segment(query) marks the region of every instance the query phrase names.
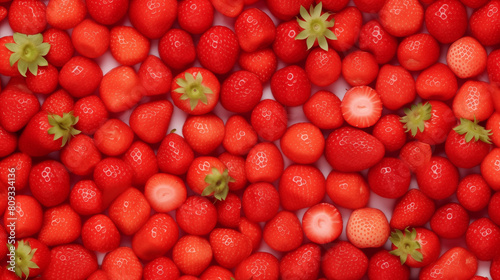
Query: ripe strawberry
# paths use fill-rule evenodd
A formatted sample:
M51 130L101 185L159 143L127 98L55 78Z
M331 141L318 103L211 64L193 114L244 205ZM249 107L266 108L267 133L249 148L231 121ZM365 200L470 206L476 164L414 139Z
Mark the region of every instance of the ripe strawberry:
M279 194L275 187L269 183L261 182L252 184L245 188L242 199L242 205L244 213L246 218L253 222L265 222L273 218L277 213L279 209L280 203L280 199Z
M4 144L0 148L0 158L4 158L11 154L16 150L17 146L17 142L18 138L17 134L10 132L6 131L0 124L0 142Z
M463 37L456 41L449 47L446 58L447 64L456 76L463 79L476 76L483 72L486 68L487 53L483 46L475 38L466 36L468 37Z
M479 211L485 208L490 200L491 196L491 190L484 179L480 174L469 174L461 179L458 186L456 194L459 202L464 208L470 211Z
M335 25L329 29L333 31L337 38L336 40L328 40L328 44L334 49L339 52L346 52L353 47L357 40L363 23L362 15L359 9L355 7L350 6L335 14L331 17L334 19Z
M469 215L467 211L459 204L455 203L448 203L438 208L431 218L430 223L431 229L438 235L443 238L458 238L464 235L466 231L469 224Z
M181 175L186 173L190 165L194 159L194 153L191 147L187 143L183 137L173 132L171 132L165 136L160 145L157 152L158 168L163 172L172 174L177 175Z
M448 100L454 97L458 89L457 78L447 65L440 63L436 63L421 72L418 76L416 80L416 89L417 93L422 99L441 100L441 101Z
M281 176L279 184L279 193L282 207L287 210L292 211L298 210L304 208L310 207L320 202L323 198L325 194L325 179L320 170L313 166L307 165L291 165L286 168Z
M477 270L478 264L476 257L469 251L461 247L453 247L447 251L436 261L421 269L419 275L419 279L425 280L432 279L436 279L436 271L439 271L438 277L445 279L451 279L464 280L469 279L474 276Z
M490 268L490 274L492 278L492 279L496 280L499 279L500 273L500 258L496 257L491 263Z
M331 11L336 12L340 11L346 7L349 2L350 1L344 0L315 0L316 5L317 4L322 3L324 9L327 10Z
M60 160L68 170L72 173L76 175L84 176L92 174L94 168L99 161L101 161L101 154L95 145L93 139L86 135L81 134L76 136L68 145L64 147L60 154Z
M251 148L257 144L258 138L257 134L250 124L246 120L246 119L239 115L233 115L226 121L225 128L225 132L222 144L225 149L229 152L234 155L238 155L242 156L247 154Z
M85 279L98 269L98 262L95 254L82 246L78 244L68 244L55 247L51 249L51 253L50 262L47 268L42 275L43 279L51 280L64 279Z
M387 64L381 67L376 83L376 91L380 96L383 106L391 110L397 110L403 106L413 101L416 95L415 88L415 81L409 71L402 67Z
M165 137L173 111L173 104L167 100L160 100L141 104L133 110L129 120L130 127L139 138L148 143L158 143Z
M283 256L279 264L281 279L285 280L298 279L309 280L318 279L320 268L321 250L319 246L315 244L310 243L302 246L293 251L290 252Z
M138 75L142 86L146 89L145 96L160 95L165 94L169 92L171 87L172 75L171 71L157 56L153 55L149 55L144 61L141 65L138 71Z
M176 69L185 69L195 61L196 57L196 52L192 37L186 31L179 29L171 29L165 33L165 35L159 40L158 50L160 57L165 64L170 67ZM185 0L187 1L182 1L179 5L183 3L189 2L189 0Z
M150 217L148 221L134 234L132 241L132 248L137 257L146 261L152 260L163 255L172 248L177 241L179 236L179 229L173 218L166 214L158 213Z
M146 182L144 190L144 194L150 205L156 212L163 213L169 212L176 209L182 205L186 199L187 194L185 185L181 178L170 174L158 173L151 176Z
M301 0L297 1L287 0L267 0L267 4L270 11L274 16L280 20L284 21L288 21L295 17L295 16L299 15L300 9L301 6L307 8L311 6L314 0Z
M491 260L499 255L499 253L497 249L500 243L500 228L492 222L489 218L483 217L471 223L467 229L466 236L466 242L467 246L472 253L480 260L487 261Z
M173 79L171 89L171 94L174 105L190 115L200 115L208 113L212 111L216 105L219 99L220 89L220 84L216 76L210 71L206 69L197 67L192 67L179 74Z
M17 62L16 62L12 65L10 65L10 56L14 53L5 47L4 47L6 43L15 43L13 36L5 36L0 38L0 46L2 46L0 49L0 74L7 76L21 76L21 75L18 69Z
M109 2L105 0L89 0L85 1L87 6L88 12L92 19L101 24L106 25L113 25L125 16L127 12L129 4L129 1L121 0Z
M342 65L341 60L339 56L336 51L329 49L331 50L326 51L320 48L316 48L311 51L307 57L305 66L305 70L308 78L313 84L320 86L327 86L331 84L336 81L340 77Z
M4 89L0 94L0 110L3 112L0 116L0 124L7 132L14 132L18 131L27 125L32 117L40 110L40 104L36 96L30 92L13 89Z
M249 151L246 160L245 167L247 178L250 183L255 183L260 181L272 183L278 179L283 174L284 165L283 156L277 147L272 143L263 142L256 145Z
M46 13L47 23L51 25L54 29L55 28L63 30L73 28L82 21L83 21L87 13L87 9L84 1L80 0L72 0L68 1L64 0L51 0L47 5Z
M390 238L392 251L390 251L391 254L397 256L401 260L401 264L405 264L413 268L417 268L424 267L437 260L440 254L440 241L437 235L433 232L425 228L420 227L411 229L406 228L403 232L397 229L392 233Z
M292 65L281 69L276 72L273 75L271 79L271 91L276 100L283 105L292 107L304 104L308 99L311 93L311 85L306 73L305 70L298 66Z
M445 199L455 193L458 186L459 174L457 169L449 159L439 156L433 156L430 161L417 171L416 175L419 188L424 194L433 199Z
M7 268L11 271L15 271L16 275L20 278L26 277L26 279L29 277L33 278L43 273L48 266L51 258L51 255L48 247L36 239L32 238L28 238L16 241L15 244L8 243L6 247L15 252L15 265L9 265Z
M397 52L397 57L400 64L406 69L410 71L418 71L423 70L434 64L438 61L440 54L440 47L438 42L430 35L426 33L419 33L407 37L399 44Z
M241 210L242 204L240 199L236 194L229 192L225 200L221 201L216 201L215 204L217 212L217 218L218 222L222 227L231 228L236 228L238 227L241 215Z
M370 188L376 194L385 198L398 198L404 195L407 191L410 185L411 179L411 174L409 168L404 161L396 158L385 157L378 163L369 169L368 175L367 175Z
M143 34L133 27L125 26L114 26L110 32L110 50L112 55L119 64L131 66L144 61L147 57L150 49L150 41ZM142 0L137 0L134 2L141 1Z
M210 234L209 241L213 251L213 256L219 265L226 268L233 268L250 255L252 250L252 244L249 238L236 230L221 228L215 228Z
M490 117L487 122L486 125L486 129L490 130L491 136L490 134L490 139L496 146L500 146L500 113L496 112L494 112Z
M177 20L182 30L184 30L192 34L202 34L211 27L213 22L214 16L214 9L210 0L186 0L178 3L177 12Z
M500 14L497 12L500 8L500 1L496 0L491 0L472 14L470 18L470 26L472 34L483 46L492 46L500 43L500 34L499 36L500 29L499 25L500 21Z
M462 3L468 7L475 9L479 8L485 5L488 1L489 0L460 0Z
M120 234L117 228L109 217L102 214L98 214L91 217L83 224L81 236L84 246L88 249L93 251L97 251L102 253L106 253L114 250L118 248L120 244L121 238Z
M251 124L252 126L260 137L267 141L274 141L280 139L285 132L287 128L287 113L284 107L278 102L274 100L270 99L264 99L257 104L252 111L251 116Z
M109 112L121 112L129 109L139 102L146 90L140 85L140 80L134 69L128 66L119 66L114 68L105 74L101 82L99 89L99 95Z
M109 119L103 124L98 128L94 135L94 139L96 147L104 154L110 156L116 156L120 155L124 153L128 150L132 143L134 138L134 133L132 129L125 123L119 119Z
M82 133L91 135L95 133L102 124L107 120L108 116L108 112L104 104L100 98L96 96L87 96L76 101L74 105L74 116L80 118L78 122L75 126L78 130L82 131Z
M180 272L176 265L170 258L166 257L158 257L145 265L143 272L143 280L161 280L180 279Z
M202 156L194 159L187 172L186 179L187 185L196 193L205 196L213 195L217 200L224 200L229 190L228 183L233 180L228 174L227 167L217 158L209 156Z
M108 276L107 275L103 270L99 269L95 271L86 279L89 280L109 280Z
M401 264L399 258L390 254L389 251L382 249L373 255L369 260L368 269L367 274L369 279L375 280L392 279L397 279L406 280L410 279L410 271L408 267Z
M84 180L77 182L71 190L70 195L69 201L71 206L78 214L83 215L92 215L100 213L103 209L102 196L102 192L97 186L94 181L90 180Z
M233 155L227 152L223 152L218 158L228 169L228 175L234 179L234 182L231 182L228 184L229 190L234 191L240 190L247 186L247 180L245 172L245 158L240 156Z
M169 30L177 16L177 1L173 0L164 0L155 2L152 8L151 3L146 0L134 0L130 2L129 11L129 18L132 24L141 34L150 39L158 39L162 36Z
M6 190L12 186L12 180L9 180L9 176L14 170L15 176L15 182L13 183L16 191L20 191L25 188L28 184L29 176L32 165L32 161L31 157L24 153L18 152L4 158L0 162L0 186Z
M276 34L276 29L272 20L268 15L259 9L255 8L251 8L246 10L238 16L234 24L235 32L242 50L246 52L252 52L263 49L271 45L275 38Z
M189 116L183 124L182 132L186 141L194 151L204 155L209 154L215 150L220 144L221 146L224 136L224 123L219 117L213 114L205 114L207 115L193 116Z
M133 173L130 166L121 159L108 157L102 160L95 166L93 178L98 188L102 191L103 199L103 209L107 208L112 201L131 186Z
M202 34L196 48L197 56L202 66L217 74L224 74L228 72L232 69L238 58L239 46L237 38L233 31L224 26L213 26Z
M351 214L347 223L346 232L348 240L355 246L359 248L366 248L379 247L383 246L389 237L390 231L389 223L385 215L381 210L374 208L361 208L353 211Z
M311 241L317 244L324 244L332 242L339 237L342 232L343 223L341 214L334 205L327 203L318 203L307 210L302 218L302 227L307 238Z
M211 232L217 222L217 211L214 205L207 198L199 196L189 196L176 211L176 220L179 227L185 232L192 235L205 235Z
M307 57L309 51L306 42L303 40L295 40L296 36L303 30L299 25L299 23L295 20L291 20L282 23L277 26L276 31L276 37L273 43L272 48L276 56L282 61L288 64L292 64L297 63L303 60Z
M30 189L33 196L45 207L50 207L58 205L65 201L69 194L70 190L70 179L69 174L65 167L60 162L53 160L46 160L33 166L30 172L29 181Z
M263 230L263 238L267 245L274 250L281 252L285 252L297 249L302 244L303 238L303 234L302 227L298 218L293 212L284 211L280 211L277 215L266 223Z
M500 210L500 195L497 191L496 193L492 195L488 205L488 214L490 218L496 225L500 225L500 216L498 210L499 208Z
M43 33L44 42L49 43L51 47L48 53L44 58L52 65L58 67L62 67L66 63L73 57L74 51L74 46L72 45L71 38L65 30L61 30L54 28L47 28Z
M263 91L261 82L258 76L248 71L238 71L231 74L222 84L220 100L223 107L229 111L239 113L244 113L252 110L259 102L262 96Z
M344 241L341 241L336 243L326 251L321 260L321 270L327 279L361 279L368 269L368 259L365 253L348 242Z
M380 20L380 22L387 32L396 37L405 37L413 34L419 31L424 21L424 9L418 0L410 0L406 2L402 2L397 0L388 0L378 13Z
M472 81L468 80L462 85L454 97L452 108L454 113L457 118L464 118L470 120L475 120L479 121L487 120L494 111L490 87L486 82L476 81Z
M5 227L8 231L15 230L15 237L19 239L35 235L39 232L42 226L43 213L42 208L39 202L33 197L29 195L16 195L15 207L13 211L11 207L7 208L3 216L3 220ZM13 222L11 221L15 221L15 227L12 226Z
M303 123L298 123L290 126L280 140L280 146L283 154L296 163L303 164L311 164L317 161L323 153L325 140L321 130L317 127L310 123L305 122Z
M63 204L46 210L43 215L43 222L38 237L39 241L48 246L53 246L65 244L73 242L80 236L82 224L80 216L73 210L69 204Z
M110 41L110 33L109 29L105 26L101 25L90 19L85 19L74 28L71 35L71 39L74 47L77 52L86 57L91 58L96 58L101 56L109 49ZM86 1L87 5L88 6L91 1ZM90 14L90 8L89 11Z
M215 265L213 265L209 267L200 275L200 280L206 280L219 279L217 278L224 279L234 279L234 277L233 273L229 270L221 266ZM244 0L239 0L242 1Z
M277 258L273 255L267 252L256 252L245 259L239 264L237 266L235 270L235 279L253 279L257 280L268 279L278 279L279 273L279 262Z
M253 251L257 251L260 247L262 240L262 229L260 225L247 219L247 218L243 216L240 218L240 222L238 226L238 230L245 235L251 240L252 244L252 249Z
M389 114L380 118L373 128L372 135L382 142L384 146L386 151L391 152L400 150L406 142L407 136L404 129L403 125L400 121L400 116L393 114Z
M6 8L2 6L0 9L0 21L3 21L7 16L8 12L7 8Z
M48 96L45 100L42 105L41 110L47 111L50 114L56 114L62 117L65 112L73 111L74 107L74 100L72 96L68 92L63 89L59 89L53 93Z
M214 7L218 12L227 17L236 17L242 12L244 5L244 0L235 0L231 1L225 0L211 0L211 2Z
M482 176L493 190L496 191L500 190L500 179L499 175L500 170L499 165L500 167L500 148L493 148L483 160L480 166Z
M374 56L376 61L380 64L384 64L388 62L393 58L396 53L398 43L396 39L384 29L380 23L376 20L371 20L362 26L359 36L359 46L361 50L367 51L371 52Z
M379 67L377 62L375 58L371 53L362 51L353 51L346 56L342 62L342 75L349 85L354 86L364 86L372 83L377 77L379 71Z
M327 177L326 182L326 191L330 199L338 206L350 209L358 209L366 206L369 200L370 192L368 184L360 173L347 173L334 171L332 170Z
M45 30L47 24L47 20L46 13L47 8L45 3L39 0L16 0L11 3L9 8L8 17L9 24L13 31L24 34L29 35L40 33Z
M212 249L210 243L204 238L193 235L183 235L174 246L172 250L172 259L181 272L185 274L196 276L200 275L209 265L211 262L213 255Z
M491 52L490 53L487 58L487 71L490 82L498 84L500 84L500 55L500 51L496 50L495 50Z
M432 154L432 150L429 144L418 141L413 141L405 144L401 149L399 154L399 158L403 160L409 167L411 171L415 171L423 166L429 162L431 158Z
M433 200L428 197L421 191L417 189L411 189L397 202L394 208L390 222L391 228L403 230L407 227L419 227L424 225L428 222L435 211L435 204Z
M344 127L333 131L326 139L325 156L329 164L336 170L343 172L357 172L370 167L374 165L383 158L385 151L383 144L373 136L359 129L350 127Z
M123 156L122 159L129 165L131 169L133 174L132 179L132 184L135 186L144 186L149 178L154 175L158 173L158 167L157 160L155 154L153 150L150 146L145 143L140 141L134 142Z
M120 247L108 253L104 258L102 262L102 270L105 271L109 279L110 280L117 280L121 279L134 280L138 280L142 279L143 271L142 265L132 249L128 247Z
M151 208L147 200L143 194L135 188L131 187L126 190L113 201L109 207L109 217L115 224L122 234L131 235L137 232L147 221L151 212Z
M98 88L103 76L103 72L97 63L90 59L80 56L74 56L61 68L59 75L59 84L70 93L73 97L80 98L92 94Z
M33 91L35 93L45 94L49 94L53 92L57 88L58 82L58 73L57 69L50 64L46 66L42 66L38 67L37 74L36 76L29 72L27 74L26 80L26 84L29 90Z
M439 0L428 6L425 12L425 24L430 34L442 44L448 44L457 40L463 36L467 29L467 12L465 6L457 0Z
M341 102L339 98L334 94L328 91L321 90L312 95L308 100L303 106L303 110L306 117L316 126L321 129L334 129L340 127L343 123L343 118L341 114L341 107L340 109Z
M239 58L238 62L242 69L246 70L253 73L258 76L261 82L263 83L267 82L275 71L277 66L277 59L275 54L272 49L265 49L249 53L245 52L241 52Z

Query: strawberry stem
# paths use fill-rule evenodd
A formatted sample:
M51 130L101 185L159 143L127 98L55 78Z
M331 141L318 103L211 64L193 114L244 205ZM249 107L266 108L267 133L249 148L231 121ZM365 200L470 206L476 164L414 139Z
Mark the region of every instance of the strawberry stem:
M70 139L72 137L82 132L73 127L78 121L79 118L74 116L72 111L68 113L64 113L62 117L56 114L48 115L48 120L51 127L47 132L54 135L54 141L62 137L62 143L61 147L65 145Z
M32 268L36 269L39 268L37 264L32 261L32 259L37 249L32 250L29 243L26 243L22 240L18 242L18 246L15 250L15 263L14 272L20 278L22 278L23 273L26 277L27 280L29 276L29 269ZM13 250L14 245L10 244L6 244L9 246L9 250ZM9 265L9 269L13 267Z
M473 121L463 118L460 119L460 124L456 127L454 129L458 134L463 135L465 134L465 138L466 142L470 142L473 138L475 142L480 141L484 142L488 144L492 144L489 137L492 133L491 134L491 130L486 130L483 126L479 125L475 117Z
M389 252L392 253L390 254L400 257L401 264L403 264L407 261L408 255L412 257L416 262L422 262L423 256L421 252L416 250L421 248L420 243L416 240L417 234L415 227L411 232L406 227L404 233L397 229L391 233L389 240L398 248Z
M180 97L181 100L188 100L189 98L191 110L192 110L197 106L200 100L204 105L208 103L206 94L213 94L212 90L208 87L207 87L202 84L203 80L202 74L198 72L196 75L196 79L191 73L185 73L185 79L179 78L175 81L179 87L173 91L183 94Z
M228 175L228 171L226 168L222 174L220 172L217 168L211 168L212 173L207 175L205 178L205 182L209 184L203 191L201 195L206 196L213 194L216 199L221 200L225 200L229 191L229 186L227 185L231 182L235 182L235 180Z
M406 132L411 131L411 135L414 136L419 132L417 131L423 132L425 127L425 122L431 118L432 106L428 102L424 104L420 103L416 105L414 103L411 107L411 109L405 108L404 111L406 115L401 118L400 121L405 124L404 127L406 130Z
M321 14L322 10L322 2L315 6L315 7L311 4L309 14L303 6L300 7L300 14L303 20L297 19L298 22L303 31L298 34L295 38L297 40L302 40L306 39L307 47L308 49L312 48L317 40L319 45L323 50L328 51L328 44L326 39L335 40L337 39L336 35L328 28L334 27L334 19L328 20L331 14L327 13Z

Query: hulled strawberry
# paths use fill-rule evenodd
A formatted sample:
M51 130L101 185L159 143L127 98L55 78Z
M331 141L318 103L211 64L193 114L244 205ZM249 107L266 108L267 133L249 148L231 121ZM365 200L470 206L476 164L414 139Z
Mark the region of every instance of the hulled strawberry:
M309 208L304 214L302 221L302 225L304 233L309 240L317 244L324 244L332 242L339 237L342 232L343 223L341 214L334 205L327 203L319 203Z
M185 202L187 194L186 187L183 181L178 177L170 174L156 173L147 180L144 190L144 194L151 206L156 212L165 213L178 208Z
M380 118L382 114L382 103L381 99L375 90L368 86L356 86L348 90L343 97L341 105L341 110L345 121L352 126L359 128L366 128L374 125Z

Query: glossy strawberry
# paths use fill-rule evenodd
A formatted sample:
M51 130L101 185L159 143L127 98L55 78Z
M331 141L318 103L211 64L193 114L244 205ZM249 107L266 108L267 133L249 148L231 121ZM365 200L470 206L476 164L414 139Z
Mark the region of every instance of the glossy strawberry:
M297 1L287 0L268 0L267 3L269 9L274 16L283 21L286 21L291 19L299 14L300 8L302 6L306 8L309 8L313 2L313 0L301 0Z
M136 135L144 141L148 143L158 143L163 139L168 129L173 110L173 104L166 100L161 101L155 101L147 103L144 103L138 106L133 110L129 120L130 126Z
M457 118L464 118L472 121L476 120L479 122L488 119L490 115L494 112L494 106L492 102L492 92L489 85L485 82L475 81L466 81L459 89L454 98L452 108L454 113Z
M261 183L255 183L248 186L243 193L242 202L243 211L245 215L244 216L253 222L263 222L267 221L271 219L277 214L280 204L280 199L279 194L275 187L269 183L259 182Z
M283 157L278 148L272 143L263 142L254 146L249 152L246 159L245 168L248 181L254 183L261 181L271 183L278 179L283 174L284 164Z
M30 120L40 109L40 104L35 95L30 92L13 89L4 89L0 94L0 108L3 113L0 117L0 124L7 132L14 132L18 131L28 124Z
M431 231L425 228L418 227L416 228L406 228L403 232L397 229L392 233L390 238L392 251L390 251L391 254L398 257L402 264L406 264L410 267L417 268L424 267L437 260L440 254L440 241L437 235Z
M430 161L417 171L417 181L419 188L424 194L433 199L443 199L452 195L456 190L458 186L459 176L457 168L453 165L451 161L444 157L438 156L433 156Z
M149 52L150 46L150 42L143 34L133 27L127 26L116 26L111 29L110 34L110 50L112 55L120 64L129 66L134 65L145 60Z
M285 132L287 127L288 118L286 109L278 102L274 100L270 99L264 99L257 104L253 109L251 115L251 124L259 136L268 141L274 141L280 139Z
M459 202L464 208L470 211L479 211L485 208L490 200L492 193L490 188L487 184L483 177L479 174L470 174L460 179L456 194Z
M153 149L145 143L140 141L135 141L129 148L125 153L122 158L130 167L133 173L132 182L133 186L141 186L145 185L148 179L152 176L158 173L159 167L158 169L157 159Z
M85 279L98 269L98 264L96 255L92 252L81 245L77 244L68 244L55 247L51 249L50 263L45 271L42 275L43 279L51 280L62 279Z
M335 34L337 39L328 41L329 45L334 49L339 52L346 52L352 47L353 47L357 40L362 26L362 15L359 9L355 7L351 6L346 8L332 16L335 22L335 25L329 29Z
M103 259L101 269L105 271L109 279L110 280L126 279L135 280L141 280L143 273L143 268L141 263L131 248L127 247L120 247L108 253Z
M262 229L260 225L247 219L247 218L243 216L241 217L240 218L240 222L238 226L238 231L242 233L248 237L251 241L252 245L252 249L254 252L257 251L260 246L262 242Z
M424 20L424 7L416 0L412 0L403 3L397 0L388 0L378 13L382 26L392 35L396 37L405 37L413 34L420 30Z
M341 108L342 114L346 122L352 126L359 128L364 128L372 126L380 119L382 112L382 102L378 94L373 88L366 86L356 86L348 90L342 99Z
M276 251L285 252L297 249L302 243L303 239L303 233L301 225L299 220L295 214L291 212L285 211L280 211L275 217L267 222L264 227L263 232L263 239L269 247Z
M417 227L425 225L431 218L436 208L434 201L428 197L421 191L417 189L410 189L395 205L390 221L391 228L403 230L407 227Z
M418 277L423 280L431 279L435 279L435 275L434 271L439 270L442 279L455 279L459 280L464 279L469 279L474 276L477 270L478 264L476 257L469 251L461 247L453 247L440 256L438 260L430 264L421 270Z
M255 8L251 8L246 10L239 15L235 22L235 33L238 39L241 49L246 52L252 52L263 49L271 45L275 38L276 34L276 29L272 20L268 15L259 9Z
M107 27L95 22L91 19L85 19L73 29L71 36L72 43L76 51L82 55L89 58L96 58L101 56L109 49L110 41L110 32ZM88 1L87 5L94 1Z
M39 163L33 166L30 172L29 183L32 194L40 203L46 207L51 207L62 203L68 197L70 190L70 179L69 174L63 164L53 160L48 160Z
M19 278L25 278L38 276L44 272L48 266L51 258L49 249L47 246L36 239L32 238L28 238L16 241L15 244L6 244L10 251L14 251L15 257L15 265L10 265L7 267L10 271L14 271Z
M121 159L108 157L100 161L95 167L93 175L94 180L98 188L102 191L103 197L103 203L104 209L118 196L131 186L133 174L129 165Z
M341 60L339 56L336 51L329 49L331 50L326 51L320 48L316 48L311 51L307 57L306 61L305 70L309 80L314 84L320 86L327 86L338 80L340 76L342 67Z
M166 280L173 279L179 279L180 275L180 271L175 264L170 258L166 257L159 257L144 265L143 276L144 280L162 279Z
M186 31L192 34L201 34L210 28L213 22L214 16L214 9L210 0L189 0L178 3L177 14L177 20L181 28Z
M182 273L189 275L198 276L208 267L212 260L213 256L213 252L210 244L207 239L193 235L183 235L174 246L172 250L172 259Z
M170 67L176 69L185 69L195 61L196 57L196 53L195 46L193 42L193 39L190 34L185 31L181 29L177 29L173 28L168 31L161 38L158 46L158 50L160 57L165 64ZM184 1L178 4L180 5L190 1Z
M440 53L440 46L434 37L425 33L419 33L407 37L399 44L397 52L398 61L404 68L410 71L419 71L425 69L438 61Z
M343 118L341 114L341 107L340 109L341 102L339 98L334 94L330 92L326 91L318 91L310 97L308 101L303 105L303 110L306 117L316 126L321 129L333 129L337 128L341 126L343 122Z
M269 253L265 252L256 252L245 259L239 264L237 266L235 270L235 279L253 279L257 280L262 279L277 279L279 275L279 262L277 258L273 255Z
M304 233L309 240L317 244L325 244L333 241L339 237L342 232L343 223L341 214L334 205L327 203L319 203L307 209L302 219L302 225Z
M134 133L132 129L125 123L119 119L109 119L100 126L96 131L94 135L94 141L97 148L104 154L110 156L117 156L122 154L126 152L129 148L133 141L134 137Z
M66 31L53 28L47 28L43 33L44 42L49 43L51 47L48 53L45 57L48 62L53 65L57 67L62 67L66 63L73 57L74 51L74 46L72 45L71 38Z
M66 146L63 149L60 154L60 160L69 171L74 174L83 176L92 174L95 166L101 159L101 154L95 145L93 139L88 136L81 134L79 134Z
M47 24L47 19L46 12L47 8L45 3L39 0L17 0L12 2L9 8L8 18L9 24L13 31L29 35L40 33L44 30Z
M468 228L466 234L466 243L469 250L480 260L491 260L499 255L498 251L492 248L496 248L500 242L500 228L492 222L489 218L483 217L471 223Z
M10 231L14 229L17 238L22 238L29 237L38 233L42 227L43 213L42 208L40 204L33 196L25 195L16 195L15 210L9 209L7 208L3 216L3 220L6 230ZM16 220L15 224L13 221Z
M464 235L469 225L469 215L467 211L459 204L455 203L448 203L438 208L431 218L430 223L431 228L435 233L441 237L446 238L456 238L460 237Z
M0 149L0 157L4 158L11 154L16 150L17 146L17 142L18 138L17 134L10 132L6 131L0 124L0 140L3 144L3 145Z
M425 11L425 24L430 34L442 44L448 44L457 40L463 36L467 29L467 19L468 21L467 12L465 6L457 0L441 0L432 3Z
M245 170L245 158L241 156L234 155L227 152L223 152L225 153L220 154L218 158L228 169L228 175L234 179L234 182L229 182L228 186L231 191L235 191L243 189L247 186L247 180Z
M57 69L53 66L49 64L50 65L44 66L39 66L35 76L30 72L27 73L26 84L29 90L33 91L35 93L45 94L49 94L53 92L57 88L58 82L58 78L59 74Z
M344 241L341 241L336 243L326 251L321 260L321 269L324 275L329 279L361 279L368 269L368 259L365 253L348 242Z
M323 135L319 128L310 123L298 123L289 127L280 140L280 146L283 154L296 163L303 164L311 164L317 161L323 153L325 140Z
M350 209L356 209L364 207L368 204L370 193L368 184L364 178L360 173L354 172L351 173L339 172L332 170L327 177L326 182L326 191L328 196L336 205Z
M384 107L391 110L396 110L413 101L416 95L415 81L410 72L401 66L395 66L387 64L382 66L378 75L375 88L377 93L380 95L380 98Z
M74 109L74 115L79 118L78 122L75 126L78 130L82 131L82 133L91 135L95 133L98 128L107 120L108 116L108 112L104 104L100 98L96 96L89 96L80 99L75 102Z
M411 179L411 175L409 167L402 160L394 158L385 157L377 164L370 168L367 176L370 189L377 194L386 198L398 198L404 195L407 191L410 185Z
M59 84L65 89L74 97L79 98L90 95L98 88L103 76L103 72L97 63L90 59L79 56L74 56L61 68L59 75Z
M179 227L188 234L195 235L205 235L211 232L216 225L217 221L217 211L214 205L207 198L199 196L189 196L176 211L176 220Z
M263 83L269 80L276 69L277 65L277 61L276 54L270 48L249 53L245 52L241 52L239 56L238 62L242 69L249 71L255 74L259 77L259 80Z
M299 62L303 60L307 57L308 53L308 49L305 40L295 40L296 36L302 31L302 29L296 20L291 20L282 23L277 26L276 31L276 37L273 43L272 48L276 56L282 61L286 63L291 64Z
M500 2L497 0L493 0L488 2L483 6L475 11L470 18L470 26L472 34L475 38L479 40L483 46L492 46L500 43L500 37L498 34L500 30L498 24L500 21L500 15L498 14L498 10L500 7Z
M81 180L73 186L71 190L69 199L71 207L80 215L93 215L102 212L103 208L102 196L102 192L97 186L94 181L90 180Z
M292 107L301 105L305 103L311 94L311 85L306 73L305 70L297 66L288 66L275 72L271 79L271 90L275 99L283 105Z
M477 40L472 37L467 36L461 38L456 41L449 47L446 58L447 64L457 77L464 79L474 77L483 72L486 68L486 62L487 56L485 48Z
M136 105L145 93L145 89L140 84L140 80L134 69L128 66L119 66L114 68L105 74L101 82L99 89L99 95L109 112L121 112L129 109Z
M498 175L498 171L499 173L498 167L500 163L500 148L494 148L489 152L483 160L480 166L481 170L481 174L491 188L496 191L500 190L500 181Z
M78 0L65 1L61 0L53 0L48 3L46 13L47 21L52 27L64 30L73 28L84 19L87 13L87 9L84 1Z
M439 100L443 101L448 100L454 97L458 89L458 85L457 78L447 65L439 62L435 64L422 71L418 76L415 83L417 93L420 97L424 99Z
M194 153L192 149L183 137L179 135L174 132L169 132L163 139L157 152L157 157L158 165L159 169L163 172L172 174L177 175L181 175L186 173L191 163L194 159Z
M87 249L100 252L105 253L112 251L118 248L120 244L121 238L120 234L117 228L109 217L102 214L98 214L91 217L83 224L81 236L82 238L83 244Z
M362 26L359 36L359 46L361 50L368 51L374 55L376 60L379 64L383 64L389 62L393 58L396 53L397 45L398 44L396 39L384 29L382 25L376 20L371 20Z
M109 217L115 224L122 234L131 235L137 232L147 221L151 212L151 208L145 197L141 192L134 188L129 188L121 194L113 201L109 207Z
M150 54L143 62L140 67L138 71L138 75L142 85L145 88L147 96L160 95L165 94L169 92L171 87L172 74L170 69L156 56Z
M349 85L354 86L364 86L372 83L377 77L379 71L379 67L377 62L375 58L371 53L362 51L355 51L350 53L343 59L342 64L342 75Z
M73 210L69 204L64 204L45 210L43 217L43 222L38 237L39 241L48 246L53 246L65 244L73 242L80 236L82 224L80 216Z
M217 158L209 156L202 156L194 159L187 172L186 179L187 185L196 193L204 196L213 195L216 199L221 200L225 199L229 190L228 183L233 180L228 174L227 167Z
M408 267L401 264L399 258L390 254L389 251L382 249L373 255L369 260L367 275L368 275L369 279L377 280L388 279L410 279L410 271Z
M151 260L163 255L171 249L177 241L179 236L179 229L174 220L174 219L167 214L157 213L150 217L148 221L135 233L132 242L132 248L137 257L143 260Z
M166 0L155 2L154 8L151 8L151 4L145 0L135 0L130 2L129 7L129 17L132 24L140 33L150 39L158 39L169 30L177 16L177 1L171 0Z
M252 246L250 239L241 233L231 229L218 228L213 230L210 234L209 241L213 251L213 256L215 260L222 266L226 268L233 268L251 254Z
M325 194L325 180L323 175L320 170L312 166L304 165L291 165L285 169L281 177L279 185L279 193L282 207L287 210L293 211L312 206L320 202Z
M400 121L400 116L393 114L388 114L381 117L377 123L373 127L372 135L382 142L387 152L397 151L401 149L405 145L407 138L403 125Z
M237 38L233 31L224 26L213 26L204 33L202 35L196 49L198 58L202 66L217 74L224 74L228 72L232 69L238 58L239 46Z
M19 152L4 158L0 161L0 185L2 189L6 190L13 185L16 191L20 191L29 185L28 184L29 176L32 165L32 161L31 157L24 153ZM15 181L13 184L11 180L8 179L13 177L8 175L14 173L15 173Z
M184 123L182 131L187 143L192 147L195 152L206 155L212 152L222 143L224 136L224 130L225 130L223 121L217 116L213 114L205 114L207 115L193 116L189 116Z
M319 246L315 244L310 243L302 246L293 251L290 252L283 256L280 262L280 271L281 279L301 279L305 280L314 279L318 279L320 268L321 250Z
M74 100L72 96L68 92L63 89L60 89L51 94L47 97L42 105L42 110L46 111L50 114L56 114L62 117L65 112L73 111L74 107Z
M252 110L260 101L263 93L263 88L258 76L248 71L238 71L231 74L223 83L221 87L221 91L220 100L223 107L231 112L240 113L244 113Z
M239 115L234 115L229 117L225 125L225 132L222 144L226 151L234 155L245 155L249 152L252 147L256 145L258 140L258 136L256 132L248 122L246 119Z

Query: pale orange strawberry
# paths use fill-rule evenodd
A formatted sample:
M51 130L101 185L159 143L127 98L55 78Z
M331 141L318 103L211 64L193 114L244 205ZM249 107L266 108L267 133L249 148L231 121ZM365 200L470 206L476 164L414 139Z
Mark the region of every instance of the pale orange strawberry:
M390 236L390 228L389 223L385 215L381 210L374 208L361 208L352 212L347 224L346 231L349 241L358 248L363 248L380 247L384 245Z

